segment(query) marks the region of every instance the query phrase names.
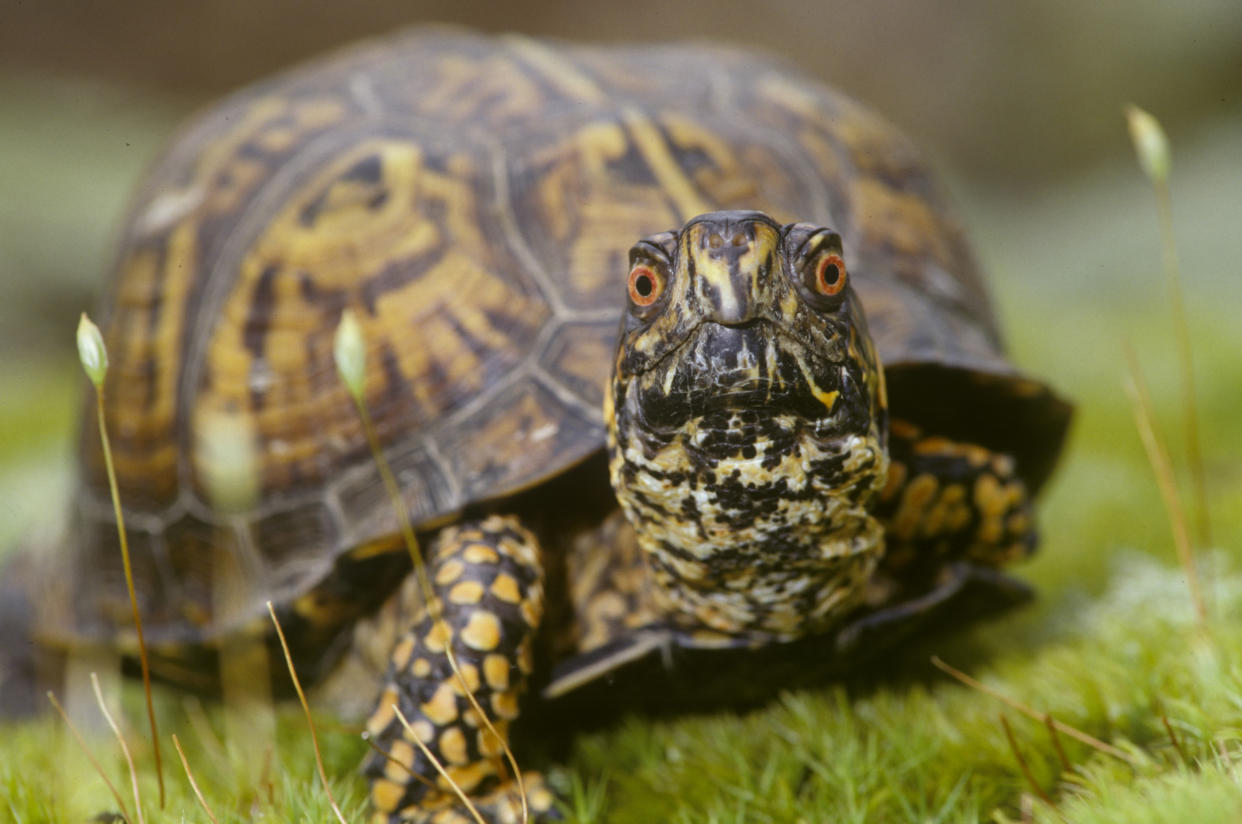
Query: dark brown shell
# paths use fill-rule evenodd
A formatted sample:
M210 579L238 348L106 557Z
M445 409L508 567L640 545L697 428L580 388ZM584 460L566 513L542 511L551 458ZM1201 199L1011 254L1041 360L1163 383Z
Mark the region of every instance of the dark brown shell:
M1069 410L1043 386L1018 377L1005 359L984 286L952 216L911 145L866 109L764 58L704 45L584 47L425 29L369 43L249 88L196 118L150 172L129 219L102 321L112 360L105 398L143 613L155 642L200 638L256 618L266 597L285 603L327 576L340 554L394 532L396 523L332 359L332 336L343 307L357 310L367 337L369 407L414 519L424 526L450 518L465 506L535 485L598 450L605 439L600 408L622 301L625 251L639 238L714 209L761 209L781 221L813 221L839 229L888 374L894 414L965 430L970 438L1021 447L1019 457L1055 454ZM125 624L128 608L94 418L87 414L82 436L82 480L64 583L75 612L46 623L50 635L106 637ZM249 466L241 496L212 487L213 466L235 474ZM232 431L235 455L204 435ZM1031 459L1029 475L1037 484L1049 468Z

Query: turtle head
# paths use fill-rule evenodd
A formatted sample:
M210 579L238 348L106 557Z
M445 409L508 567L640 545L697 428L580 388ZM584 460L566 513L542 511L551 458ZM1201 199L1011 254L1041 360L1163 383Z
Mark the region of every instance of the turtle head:
M613 485L674 611L691 612L699 622L727 632L760 631L789 637L828 622L855 598L880 551L879 527L865 510L886 473L883 379L858 298L851 287L840 235L828 229L801 223L782 226L763 213L730 211L700 215L678 230L642 239L630 252L627 298L607 407ZM752 588L797 590L816 602L798 605L744 595ZM770 566L769 581L751 580Z
M614 370L613 401L634 419L630 422L652 437L682 428L687 421L715 412L736 410L797 416L824 437L858 435L883 431L883 381L858 298L851 287L840 236L831 230L802 223L781 226L763 213L731 211L705 214L690 221L679 231L650 236L631 248L627 301Z

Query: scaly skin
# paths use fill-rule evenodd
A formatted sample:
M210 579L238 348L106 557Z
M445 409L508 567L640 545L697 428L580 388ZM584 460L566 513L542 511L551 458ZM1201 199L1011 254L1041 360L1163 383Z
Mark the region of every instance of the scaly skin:
M674 622L756 640L786 640L829 629L858 604L883 551L882 529L868 509L886 474L882 381L862 316L842 268L834 295L821 294L808 275L840 249L837 235L802 224L783 228L759 213L727 212L701 216L677 234L661 235L634 248L631 277L660 277L656 298L632 293L605 415L610 419L611 480L653 574L655 598Z

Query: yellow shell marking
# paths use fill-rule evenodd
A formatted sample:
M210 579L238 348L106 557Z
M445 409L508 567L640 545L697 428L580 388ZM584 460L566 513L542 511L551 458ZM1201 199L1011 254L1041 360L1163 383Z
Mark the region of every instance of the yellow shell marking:
M362 435L344 389L332 373L331 336L318 333L337 319L328 315L330 306L355 305L370 310L358 312L373 365L383 349L396 360L398 376L379 368L369 369L366 392L373 397L397 390L413 396L405 420L432 420L462 393L477 392L495 367L516 365L522 343L544 321L549 310L542 300L502 273L511 265L480 223L475 161L461 152L442 158L444 169L424 165L424 148L408 141L376 138L353 146L324 167L270 222L239 266L238 280L222 308L205 356L207 390L200 394L196 416L215 410L254 410L258 440L280 453L262 462L264 488L312 481L326 470L322 432L336 433L343 448L362 445ZM386 272L404 272L396 281L378 289L369 285ZM445 383L461 389L451 394L436 389ZM388 345L399 329L403 345ZM453 299L464 291L471 300Z
M645 115L634 109L624 109L621 116L633 136L635 146L646 161L662 189L673 202L683 219L713 210L714 206L705 200L671 154L657 128Z
M537 40L520 36L514 36L507 39L506 45L524 61L539 72L541 79L557 88L570 98L597 103L606 102L606 97L597 84L579 70L574 62L562 58L560 53L545 46Z

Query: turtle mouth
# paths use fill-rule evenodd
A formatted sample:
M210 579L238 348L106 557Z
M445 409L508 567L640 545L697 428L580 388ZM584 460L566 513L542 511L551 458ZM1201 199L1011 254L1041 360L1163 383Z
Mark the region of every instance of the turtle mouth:
M853 376L850 362L834 363L828 356L776 324L760 319L741 324L701 323L678 345L632 379L627 400L646 426L655 430L678 428L688 420L724 411L757 410L796 415L809 421L845 423L858 417L858 407L869 407L861 382Z

